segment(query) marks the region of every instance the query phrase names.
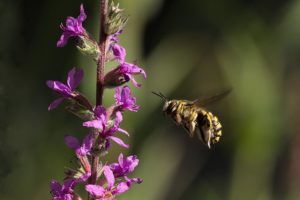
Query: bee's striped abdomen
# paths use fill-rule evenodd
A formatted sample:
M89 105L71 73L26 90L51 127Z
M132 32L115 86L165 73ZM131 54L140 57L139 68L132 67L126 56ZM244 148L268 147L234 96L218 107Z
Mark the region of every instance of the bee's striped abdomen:
M201 140L207 145L210 147L210 144L213 143L213 144L218 142L219 141L222 134L222 126L219 121L218 118L211 113L204 110L200 110L198 114L197 123L198 123L198 127L197 134L200 139Z

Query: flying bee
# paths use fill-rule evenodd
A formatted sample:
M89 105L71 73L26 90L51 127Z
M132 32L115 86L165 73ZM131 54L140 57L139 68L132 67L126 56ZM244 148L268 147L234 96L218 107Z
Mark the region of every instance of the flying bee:
M154 94L158 96L164 100L164 105L162 111L173 119L177 125L182 126L186 130L190 137L192 137L196 134L201 141L210 148L212 144L218 143L222 134L222 126L217 117L210 112L201 107L218 100L224 97L229 94L230 90L225 91L225 92L212 96L208 98L198 99L193 101L185 100L170 100L165 97L162 93L158 93L152 92Z

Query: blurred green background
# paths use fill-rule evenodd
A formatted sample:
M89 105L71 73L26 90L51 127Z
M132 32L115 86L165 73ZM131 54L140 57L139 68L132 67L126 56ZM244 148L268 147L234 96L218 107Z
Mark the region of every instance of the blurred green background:
M134 200L249 200L300 199L300 139L298 122L300 124L300 1L258 0L120 0L120 4L130 16L130 21L120 38L121 44L127 48L127 61L137 61L147 71L148 79L137 78L143 85L141 89L136 89L130 84L141 108L138 113L126 113L122 124L123 128L131 133L130 138L122 138L132 146L128 151L113 144L110 154L104 159L115 162L119 152L139 155L140 163L133 176L144 178L143 184L133 186L131 190L118 198ZM88 17L84 25L88 31L97 38L98 32L98 12L99 2L95 0L69 1L47 0L34 1L24 0L0 0L0 200L28 199L33 200L50 199L49 184L51 179L63 180L64 167L72 165L74 158L72 152L64 145L63 138L64 134L73 134L82 138L86 131L79 120L67 113L60 108L48 113L47 107L53 98L52 93L45 85L46 80L64 80L69 69L75 65L85 69L85 78L80 88L90 99L95 100L95 65L89 58L82 56L71 43L64 48L56 48L56 44L61 32L59 25L68 16L78 16L80 2L84 3ZM218 116L224 127L222 140L210 150L195 139L190 139L183 129L175 126L169 118L164 117L161 113L162 101L150 92L159 91L171 98L195 99L202 96L214 94L229 88L233 89L230 95L221 101L207 107ZM113 91L105 91L105 104L109 105L113 100Z

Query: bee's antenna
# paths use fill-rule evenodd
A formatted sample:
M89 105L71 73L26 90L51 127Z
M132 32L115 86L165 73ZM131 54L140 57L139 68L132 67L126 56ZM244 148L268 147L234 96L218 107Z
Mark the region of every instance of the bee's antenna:
M166 101L167 101L167 99L161 92L157 93L152 91L153 94L161 98Z

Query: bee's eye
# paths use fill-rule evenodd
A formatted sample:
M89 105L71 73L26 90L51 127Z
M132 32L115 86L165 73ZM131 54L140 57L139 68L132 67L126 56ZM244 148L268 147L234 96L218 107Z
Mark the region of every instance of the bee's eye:
M168 108L169 104L169 102L165 102L164 107L163 105L163 109L164 113Z

